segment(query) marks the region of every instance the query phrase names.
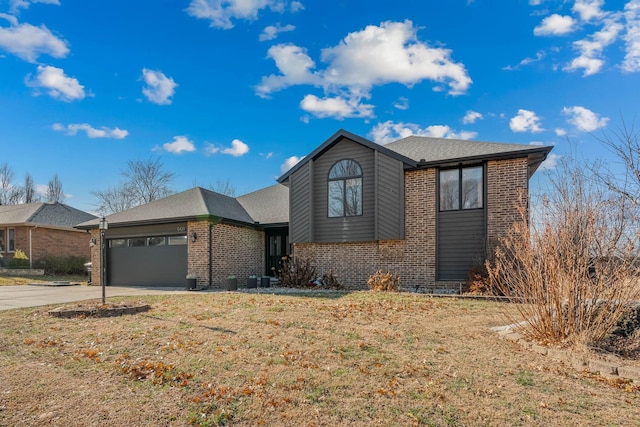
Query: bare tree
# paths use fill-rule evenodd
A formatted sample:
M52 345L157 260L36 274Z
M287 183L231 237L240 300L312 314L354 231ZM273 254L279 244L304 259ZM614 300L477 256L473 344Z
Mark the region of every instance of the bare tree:
M11 204L12 194L14 187L12 183L14 177L14 173L10 166L6 162L0 166L0 205L4 205Z
M55 174L53 178L48 182L47 188L45 196L47 202L55 202L62 203L64 200L64 194L62 186L62 183L57 174Z
M146 160L136 160L127 162L127 169L121 172L124 182L114 187L110 187L105 190L92 192L98 200L96 204L96 211L102 215L115 213L165 197L174 192L169 188L174 178L174 173L165 170L163 165L159 158L150 158Z
M167 196L173 193L170 187L174 178L174 173L164 170L164 166L158 157L145 160L128 161L127 165L127 169L121 173L126 179L126 185L132 193L133 197L137 204L144 204Z
M39 197L35 189L33 178L28 172L25 176L25 180L23 190L23 199L24 203L33 203L39 201Z
M232 197L235 197L237 193L235 186L231 183L229 179L225 181L219 180L218 179L214 185L210 184L209 189L218 193Z
M612 130L604 131L601 137L596 136L594 137L609 149L623 166L623 170L614 170L608 165L597 165L592 171L602 184L603 184L611 191L618 194L623 197L634 206L640 207L640 131L635 130L634 121L629 127L622 118L620 127L616 130Z
M138 204L135 199L132 190L125 184L113 187L110 187L103 191L96 191L92 193L98 198L98 203L96 208L96 212L103 216L123 211L135 206Z

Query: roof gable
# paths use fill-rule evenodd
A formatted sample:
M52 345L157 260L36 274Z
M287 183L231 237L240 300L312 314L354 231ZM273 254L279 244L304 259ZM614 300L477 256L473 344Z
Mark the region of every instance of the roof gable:
M371 149L382 153L390 157L398 160L404 163L406 167L416 167L416 161L398 152L389 149L383 146L364 138L349 132L343 129L340 129L308 155L301 160L278 179L279 184L287 181L289 177L312 159L316 159L336 144L345 138Z

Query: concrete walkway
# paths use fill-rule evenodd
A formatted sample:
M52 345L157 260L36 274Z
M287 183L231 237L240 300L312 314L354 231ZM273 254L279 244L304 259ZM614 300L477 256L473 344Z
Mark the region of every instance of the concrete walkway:
M0 310L7 310L12 309L66 303L94 299L100 299L102 294L101 287L95 286L78 285L74 286L47 286L22 285L18 286L0 286ZM106 297L125 296L160 295L173 294L177 295L191 293L181 288L153 288L131 287L112 287L110 286L106 288Z

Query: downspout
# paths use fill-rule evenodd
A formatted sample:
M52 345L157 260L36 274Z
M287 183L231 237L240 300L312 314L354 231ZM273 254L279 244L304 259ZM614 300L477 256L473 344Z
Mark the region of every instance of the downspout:
M213 280L212 276L213 272L213 263L212 242L213 241L212 236L213 225L210 221L209 226L209 237L208 235L209 243L209 261L209 281L208 285L210 289L213 285Z
M33 260L32 253L32 230L33 230L39 227L37 225L29 229L29 269L32 270L32 258Z

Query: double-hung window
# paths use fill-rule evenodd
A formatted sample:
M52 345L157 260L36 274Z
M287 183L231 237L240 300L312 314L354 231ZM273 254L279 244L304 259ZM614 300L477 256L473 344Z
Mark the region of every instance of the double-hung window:
M473 167L468 167L440 170L439 178L440 202L440 211L450 211L459 210L478 209L483 207L483 166L475 166Z
M357 161L347 159L336 162L329 171L328 180L328 217L340 217L357 216L362 215L362 170Z
M8 229L8 249L7 247L8 252L15 252L15 229Z

